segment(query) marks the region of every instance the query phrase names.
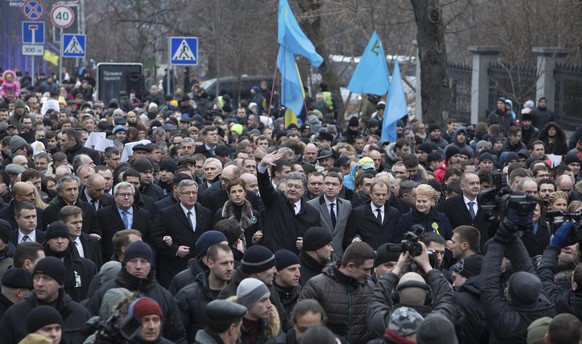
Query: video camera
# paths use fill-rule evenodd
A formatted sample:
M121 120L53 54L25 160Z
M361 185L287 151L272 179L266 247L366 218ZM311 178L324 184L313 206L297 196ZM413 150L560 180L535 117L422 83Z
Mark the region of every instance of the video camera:
M411 257L417 257L421 255L423 251L423 248L419 241L419 237L425 232L425 228L422 225L416 224L412 226L411 230L405 233L401 242L400 248L400 252L408 252ZM438 263L436 257L433 253L429 251L428 254L430 264L433 268L437 268ZM390 245L388 245L388 250L390 250Z
M546 215L549 221L552 226L552 234L564 223L568 221L572 221L575 225L571 231L568 239L570 243L575 243L580 240L579 235L579 228L582 227L582 209L575 212L566 212L558 210L551 210L546 213Z
M96 343L126 343L136 338L142 326L140 321L133 316L122 321L121 320L126 315L119 310L117 310L104 320L99 320L97 316L92 318L83 326L82 333L87 336L96 333Z
M528 196L520 192L513 191L508 187L503 185L502 175L498 173L491 175L490 183L496 187L481 191L477 197L479 206L481 210L488 214L488 220L496 228L504 218L508 218L519 230L530 230L533 225L533 213L536 203L531 196Z

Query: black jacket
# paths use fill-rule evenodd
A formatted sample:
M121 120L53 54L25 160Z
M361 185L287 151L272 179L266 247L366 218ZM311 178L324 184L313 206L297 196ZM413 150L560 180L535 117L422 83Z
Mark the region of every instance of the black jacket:
M12 230L18 230L18 225L15 219L15 214L14 212L16 204L13 199L8 206L0 209L0 219L4 219L10 223ZM45 230L45 223L44 219L45 217L45 213L43 209L36 207L37 223L37 229L41 230Z
M197 277L200 273L208 271L208 267L203 263L201 257L197 257L195 258L191 258L186 269L180 272L173 277L168 289L172 295L176 296L181 289L195 281Z
M210 289L208 279L209 271L206 271L196 276L195 280L190 284L185 287L176 294L175 299L180 311L182 322L187 329L188 341L190 343L194 342L195 337L198 330L203 329L208 325L209 321L205 311L203 311L208 303L216 299L219 291L214 291Z
M25 337L28 333L26 326L27 322L26 320L30 311L36 307L45 304L37 299L34 293L15 304L15 305L7 310L0 324L0 344L12 344L17 343ZM69 344L74 344L83 343L86 337L79 332L90 317L89 312L78 303L74 301L61 289L58 297L53 306L60 312L64 322L62 333L62 343Z
M163 315L163 319L162 336L179 344L186 344L186 333L180 317L177 305L171 294L154 279L155 273L153 269L147 279L141 279L131 275L123 267L114 281L105 284L92 296L87 305L88 309L92 315L98 315L99 311L104 294L110 289L122 287L134 292L138 293L142 296L146 296L155 300L160 305Z
M475 276L466 280L466 281L455 294L455 302L458 306L458 310L464 315L464 321L456 327L461 331L456 335L461 344L487 344L489 339L489 331L486 325L486 319L483 307L480 301L479 282L479 276Z
M386 204L384 206L384 215L382 224L377 220L376 215L372 213L370 201L352 210L344 235L343 247L346 248L350 245L354 237L358 235L362 240L370 245L374 250L384 243L392 242L393 238L400 215L397 209L393 208Z
M283 307L285 314L285 319L291 319L291 313L297 301L300 294L301 289L301 285L299 285L290 289L287 289L277 285L276 283L273 283L274 288L276 291ZM285 331L294 325L290 321L288 324L281 322L281 327L283 331Z
M97 151L94 150L83 146L79 141L78 143L69 150L62 151L67 155L67 160L72 164L75 157L76 156L81 154L85 154L89 156L93 161L95 165L99 165L101 164L101 160Z
M141 195L143 195L151 197L154 201L154 202L159 200L164 197L164 193L162 189L159 185L152 183L148 184L144 184L140 187L140 191Z
M267 172L263 173L257 173L258 182L261 198L265 207L263 219L263 225L264 231L263 244L274 251L284 248L297 254L296 242L298 237L303 237L304 232L309 228L315 226L320 226L320 215L318 210L312 206L308 204L306 199L302 197L301 208L296 215L292 206L283 193L274 189Z
M114 254L114 249L112 240L116 232L126 229L116 204L97 211L97 218L102 231L103 261L109 261L111 256ZM133 205L133 221L130 228L139 230L142 236L142 240L147 241L149 240L149 236L151 221L152 220L148 211Z
M526 248L530 257L532 257L543 254L545 248L549 245L551 236L551 231L548 223L539 218L537 224L538 226L536 234L532 230L520 232L519 233L521 236L522 241Z
M320 274L327 264L319 262L310 256L302 250L299 254L300 264L301 264L300 271L301 274L300 279L300 284L305 285L309 279Z
M582 292L579 288L575 291L570 290L566 291L554 282L554 276L557 271L558 258L560 254L560 249L554 247L548 246L543 253L542 259L538 267L537 271L542 283L543 290L551 301L556 305L556 313L570 313L575 315L580 319L582 319Z
M372 337L377 338L383 337L387 327L391 311L400 306L407 306L413 308L418 311L421 315L425 316L430 313L438 313L446 317L454 324L457 318L457 309L454 298L454 293L451 286L441 272L433 269L425 277L427 284L432 288L433 300L431 305L414 305L394 304L392 298L392 294L399 281L398 276L391 272L384 274L377 282L372 296L370 297L368 305L368 329L371 333Z
M490 343L525 343L527 335L527 327L535 320L544 316L552 317L556 314L554 305L547 299L543 292L539 296L538 301L532 305L522 306L509 304L503 297L500 268L503 257L507 251L514 271L523 271L535 273L530 259L520 238L510 240L506 247L494 240L489 243L486 255L482 265L480 285L481 300L491 333Z
M83 221L82 232L89 234L94 233L102 236L102 232L97 217L97 213L94 207L88 203L78 200L74 205L82 209L82 213ZM44 210L45 214L44 219L45 223L45 229L51 223L59 220L58 214L62 208L68 205L66 202L59 197L58 202L49 206Z

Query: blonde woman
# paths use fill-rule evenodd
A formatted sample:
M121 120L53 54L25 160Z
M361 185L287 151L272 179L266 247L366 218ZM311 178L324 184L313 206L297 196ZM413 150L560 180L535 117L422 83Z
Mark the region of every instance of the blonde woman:
M393 242L400 243L405 233L410 231L414 225L419 225L423 226L426 232L434 232L440 235L446 240L450 240L452 236L452 227L445 214L437 211L434 206L437 198L437 191L429 185L425 184L421 184L416 187L415 207L408 212L401 215L393 238Z

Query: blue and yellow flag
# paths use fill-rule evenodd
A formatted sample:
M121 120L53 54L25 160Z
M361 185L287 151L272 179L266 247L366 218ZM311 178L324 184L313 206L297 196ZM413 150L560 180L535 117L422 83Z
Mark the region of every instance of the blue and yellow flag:
M389 74L386 61L386 57L383 50L382 44L376 31L375 30L354 72L351 80L347 88L352 92L360 94L366 93L381 96L385 95L388 91L389 87Z
M59 55L54 54L50 51L47 49L45 49L43 57L44 60L56 66L58 66L59 62Z

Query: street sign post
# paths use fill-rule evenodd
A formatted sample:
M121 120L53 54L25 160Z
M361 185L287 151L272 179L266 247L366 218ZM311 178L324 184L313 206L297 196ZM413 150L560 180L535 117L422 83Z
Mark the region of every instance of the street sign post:
M29 20L40 20L44 12L44 9L41 2L38 0L27 0L24 4L22 8L24 16Z
M44 54L44 46L42 45L23 45L22 48L22 53L23 55L34 56L43 56Z
M86 36L82 34L64 34L62 37L62 42L61 46L62 56L65 57L81 58L85 57L86 45Z
M36 22L28 21L23 21L22 24L22 43L25 44L41 44L41 45L45 43L45 23L41 21L34 21Z
M64 5L58 5L54 6L51 12L51 22L55 27L63 29L68 27L73 24L75 18L74 13L71 7Z

